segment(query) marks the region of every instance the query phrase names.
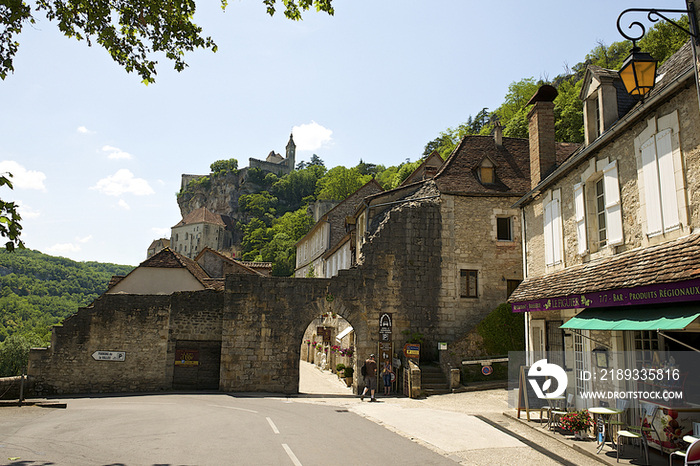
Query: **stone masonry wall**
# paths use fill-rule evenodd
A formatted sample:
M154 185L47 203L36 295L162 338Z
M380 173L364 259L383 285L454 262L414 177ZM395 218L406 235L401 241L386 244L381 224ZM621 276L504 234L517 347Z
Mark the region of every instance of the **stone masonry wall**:
M631 126L630 130L622 132L619 137L595 153L594 160L618 160L618 175L622 205L624 244L616 247L614 252L618 253L650 245L642 230L645 213L640 199L638 166L634 153L634 139L647 129L650 119L665 117L677 109L680 126L680 139L688 210L688 221L681 230L672 233L667 239L688 234L700 225L700 137L700 115L697 96L693 87L683 90L667 102L649 112ZM583 256L578 255L574 202L574 185L581 182L583 174L591 171L590 157L580 163L554 186L561 189L564 247L564 265L568 267L612 255L613 251L606 247ZM528 276L535 277L551 271L545 269L544 258L543 211L542 200L547 191L543 191L524 207L527 238L526 248L528 269ZM594 233L589 222L588 237L589 245ZM587 209L592 210L588 200ZM658 236L657 241L665 239Z
M88 308L83 308L65 320L62 326L54 327L51 348L30 351L29 374L35 377L35 395L42 396L53 394L152 391L167 388L164 372L168 333L168 318L169 296L113 295L104 295ZM125 351L125 361L99 361L92 358L95 351Z

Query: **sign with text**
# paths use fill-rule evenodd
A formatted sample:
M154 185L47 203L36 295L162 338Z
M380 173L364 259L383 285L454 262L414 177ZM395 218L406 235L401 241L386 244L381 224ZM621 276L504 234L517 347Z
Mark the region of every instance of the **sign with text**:
M386 361L392 361L393 349L393 342L379 342L378 344L379 366L380 370Z
M392 325L393 321L391 313L381 313L379 320L379 327L380 341L384 342L388 342L392 340Z
M177 349L175 357L175 366L197 366L199 357L199 350Z
M330 328L321 327L317 327L317 335L322 337L324 343L330 343L331 339L332 329Z
M93 359L100 361L125 361L125 352L121 351L95 351L92 355Z
M407 343L404 347L404 353L407 358L414 358L418 359L420 356L420 344L412 343Z
M559 310L579 308L590 308L648 304L659 304L692 301L700 300L700 278L681 282L649 285L631 288L626 288L572 295L560 297L513 303L512 308L513 312L526 312L552 310Z

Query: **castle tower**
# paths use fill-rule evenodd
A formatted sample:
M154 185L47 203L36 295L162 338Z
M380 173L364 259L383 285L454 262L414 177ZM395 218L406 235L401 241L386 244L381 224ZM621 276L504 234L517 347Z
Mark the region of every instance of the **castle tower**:
M295 169L295 154L296 146L293 140L293 136L294 135L290 134L290 138L288 143L286 147L286 158L285 163L290 170L290 172Z

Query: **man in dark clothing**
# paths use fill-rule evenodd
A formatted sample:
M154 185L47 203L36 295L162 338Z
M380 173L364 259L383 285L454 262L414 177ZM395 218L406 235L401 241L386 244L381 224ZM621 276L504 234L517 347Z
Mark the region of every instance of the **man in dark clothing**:
M366 371L365 382L365 386L363 392L360 397L361 400L363 400L369 388L371 397L370 402L376 402L375 393L377 386L377 381L376 377L377 367L374 354L370 354L369 358L365 362Z

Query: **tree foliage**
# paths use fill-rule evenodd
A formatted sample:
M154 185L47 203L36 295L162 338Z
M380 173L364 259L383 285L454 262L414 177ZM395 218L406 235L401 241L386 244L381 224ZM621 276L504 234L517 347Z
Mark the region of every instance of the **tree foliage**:
M8 202L0 200L0 236L4 237L8 240L5 244L6 251L13 251L16 247L23 249L24 245L20 238L22 227L20 223L21 217L17 210L17 205L13 202ZM13 190L13 186L8 177L12 177L12 174L6 173L7 176L0 176L0 187L6 186Z
M59 30L66 36L80 41L85 40L90 47L94 42L104 48L116 62L128 72L136 72L146 84L155 82L157 61L152 56L160 53L173 62L176 70L181 71L188 66L184 60L185 54L199 48L210 49L216 53L217 47L213 39L202 35L202 29L193 22L196 6L195 0L168 1L158 0L125 0L121 1L99 0L37 0L33 7L23 0L9 0L0 3L0 77L4 80L9 73L14 72L14 60L19 48L18 37L25 25L36 23L38 14L43 13L49 21L55 21ZM313 6L318 11L333 14L332 0L283 0L284 15L291 20L302 20L302 11L307 11ZM269 15L276 13L276 0L262 0ZM222 10L227 7L227 0L221 0Z
M50 335L50 326L57 324L64 318L76 312L79 307L88 305L106 291L109 281L113 275L125 275L134 267L93 262L76 262L65 258L49 256L29 249L11 251L0 251L0 332L0 342L13 334L34 335L47 343Z
M25 335L15 334L10 336L0 343L0 377L8 377L21 375L28 362L29 350L33 347L42 346L45 344L38 336L31 334Z
M342 166L338 166L331 169L317 182L316 197L321 200L332 200L341 201L345 199L354 192L372 179L372 175L362 175L357 168L347 168Z
M483 339L484 348L488 355L504 355L511 351L523 351L525 347L524 335L525 335L524 317L523 313L512 313L510 304L501 304L495 309L482 321L477 326L477 332Z
M222 176L230 173L234 174L237 173L238 165L238 161L233 158L226 160L220 160L215 162L210 165L210 170L214 176Z

